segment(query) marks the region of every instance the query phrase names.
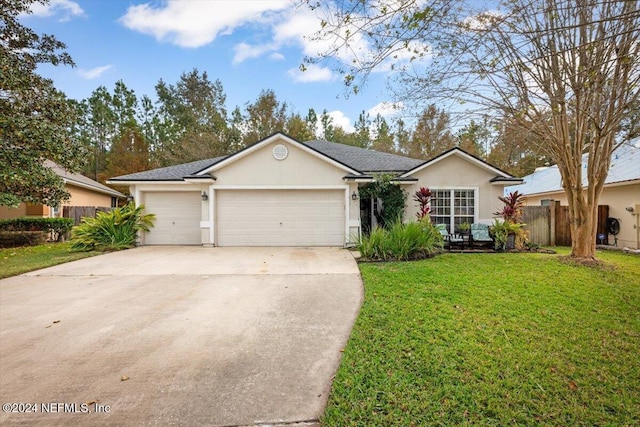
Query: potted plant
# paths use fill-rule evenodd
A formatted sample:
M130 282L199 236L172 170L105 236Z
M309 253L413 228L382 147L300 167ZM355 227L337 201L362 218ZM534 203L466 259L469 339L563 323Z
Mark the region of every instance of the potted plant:
M461 234L468 234L471 226L471 224L467 222L462 222L464 223L459 224L457 230L458 233Z
M517 191L510 193L505 197L498 197L504 203L503 210L493 213L502 217L502 222L496 220L493 225L494 233L496 244L496 250L510 250L523 247L526 242L526 231L522 228L526 225L520 222L523 212L524 203L522 200L523 195Z

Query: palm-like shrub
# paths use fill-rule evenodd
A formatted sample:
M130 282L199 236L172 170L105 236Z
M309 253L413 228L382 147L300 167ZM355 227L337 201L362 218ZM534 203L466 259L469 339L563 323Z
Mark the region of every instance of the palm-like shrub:
M72 229L72 249L89 251L93 250L104 251L110 251L126 249L135 246L138 231L149 231L155 219L155 214L144 214L144 205L136 207L132 202L123 207L114 209L108 212L99 212L95 218L89 217L83 218L82 223Z
M369 235L362 238L358 248L363 258L370 260L380 260L385 261L418 259L430 257L442 251L443 243L442 236L427 217L417 222L403 223L397 219L388 229L380 228L375 228Z

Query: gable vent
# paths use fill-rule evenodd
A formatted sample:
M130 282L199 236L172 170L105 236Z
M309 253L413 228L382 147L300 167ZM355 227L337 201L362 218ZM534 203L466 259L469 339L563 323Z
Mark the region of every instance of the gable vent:
M288 151L287 147L281 144L277 144L273 149L273 157L278 160L283 160L287 157L288 153Z

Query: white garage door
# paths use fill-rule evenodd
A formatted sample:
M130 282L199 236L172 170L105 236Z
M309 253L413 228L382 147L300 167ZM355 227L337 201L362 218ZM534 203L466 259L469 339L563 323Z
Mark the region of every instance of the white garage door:
M201 233L200 226L202 202L200 192L151 192L145 193L144 202L146 213L152 213L156 215L155 225L145 236L145 245L192 245L201 244Z
M344 191L338 190L271 190L216 191L217 219L217 246L343 246L345 239Z

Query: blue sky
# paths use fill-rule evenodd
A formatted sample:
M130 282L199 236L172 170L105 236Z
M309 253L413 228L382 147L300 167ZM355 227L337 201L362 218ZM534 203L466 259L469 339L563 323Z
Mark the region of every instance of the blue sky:
M293 110L305 115L308 108L314 108L318 113L327 108L336 123L349 131L361 111L369 112L372 118L379 112L387 117L403 113L389 106L384 73L374 74L361 94L347 98L341 78L332 70L321 65L312 66L303 74L298 69L305 55L313 55L323 49L323 44L303 38L319 28L320 19L308 9L296 9L289 0L72 0L51 0L48 6L35 6L32 15L24 17L23 22L38 33L50 33L65 42L77 68L43 66L38 70L42 75L53 79L55 86L73 99L87 98L101 84L111 91L116 81L121 80L140 97L145 94L155 98L154 86L161 78L168 83L176 83L181 73L195 68L207 72L211 80L220 79L226 92L228 111L256 100L262 89L273 89L280 100L289 103ZM346 53L341 60L348 61L350 57Z

